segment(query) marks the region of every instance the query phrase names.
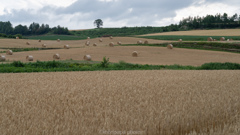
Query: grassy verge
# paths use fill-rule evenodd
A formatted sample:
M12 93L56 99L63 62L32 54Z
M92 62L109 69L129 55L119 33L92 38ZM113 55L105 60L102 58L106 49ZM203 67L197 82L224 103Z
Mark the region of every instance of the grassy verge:
M209 36L193 36L177 35L163 35L159 36L138 36L141 38L155 39L160 40L166 40L179 41L177 40L182 39L184 41L207 41L208 37L211 37ZM238 36L210 36L214 39L217 39L219 41L221 37L225 37L226 41L227 39L240 40L240 37Z
M36 40L40 39L43 40L55 40L59 39L64 40L82 40L87 38L88 37L84 37L69 35L41 35L39 36L29 36L24 38L26 38Z
M19 52L32 51L46 50L57 49L61 49L59 48L11 48L12 51L15 52ZM0 51L0 53L6 53L6 51ZM8 49L10 48L0 48L1 49Z
M15 61L11 63L0 64L0 73L12 73L33 72L48 72L79 71L99 71L120 70L240 70L240 64L234 63L208 63L201 65L203 66L196 67L192 66L172 65L147 65L149 64L144 65L127 63L123 61L121 61L118 63L109 63L109 60L104 58L102 62L95 62L91 63L87 62L84 63L70 62L52 61L44 62L39 61L30 63L23 63L19 61Z
M240 53L240 43L227 43L211 42L174 42L172 43L171 43L174 47L179 48L196 49L206 50L217 51L222 51L231 52ZM163 43L161 44L149 44L133 45L121 45L124 46L150 46L165 47L169 44L167 43Z

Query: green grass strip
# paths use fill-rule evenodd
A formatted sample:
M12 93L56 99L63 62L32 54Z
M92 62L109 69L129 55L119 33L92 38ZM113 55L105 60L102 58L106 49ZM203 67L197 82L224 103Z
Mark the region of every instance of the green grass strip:
M40 61L28 63L24 63L20 61L15 61L11 63L5 63L0 64L0 73L16 73L37 72L55 72L76 71L100 71L121 70L240 70L240 64L236 63L207 63L197 67L193 66L171 65L150 65L146 64L144 65L127 63L123 61L121 61L117 63L109 63L109 61L105 59L105 61L100 62L96 63L96 62L91 63L87 62L83 63L75 62L74 63L70 62L52 61L48 61L44 62Z

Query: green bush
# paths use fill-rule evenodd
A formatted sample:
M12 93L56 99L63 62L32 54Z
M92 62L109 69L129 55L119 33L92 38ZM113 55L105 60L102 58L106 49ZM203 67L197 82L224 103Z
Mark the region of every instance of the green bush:
M106 59L106 57L103 57L103 61L100 63L101 67L105 68L108 67L109 63L109 58Z
M24 63L23 63L20 61L15 61L11 64L15 67L24 67L25 66Z
M200 65L200 69L205 70L224 70L222 69L231 70L240 70L240 64L235 63L231 63L227 62L225 63L206 63L201 66Z

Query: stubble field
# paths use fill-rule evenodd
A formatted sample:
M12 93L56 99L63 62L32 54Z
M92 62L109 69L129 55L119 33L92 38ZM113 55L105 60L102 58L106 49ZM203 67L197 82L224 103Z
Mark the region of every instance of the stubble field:
M240 36L240 32L239 34L240 29L219 29L215 30L196 30L184 31L168 32L161 33L147 34L142 36L151 36L166 35L185 35L200 36Z
M124 61L130 63L146 64L159 65L174 65L172 64L186 65L199 66L205 63L214 62L227 62L240 63L240 55L235 53L221 52L213 51L199 50L185 49L175 48L171 50L164 47L137 46L121 46L109 47L110 40L116 44L118 41L122 41L123 44L136 44L137 41L140 40L144 41L144 39L127 37L126 38L120 37L115 37L114 39L104 38L103 42L99 42L98 39L90 39L91 45L86 47L85 43L87 40L60 41L62 42L44 40L40 42L36 40L29 40L30 45L26 45L26 40L4 39L0 39L0 47L4 48L7 46L11 48L18 48L17 45L21 48L27 48L34 47L40 49L37 51L33 51L13 52L13 55L7 55L4 53L0 53L0 54L5 55L7 61L18 61L27 62L26 57L27 55L31 55L34 57L34 61L53 61L53 55L57 53L60 55L60 60L70 60L68 59L77 60L83 60L85 54L91 55L93 61L102 61L102 58L106 56L106 57L110 59L110 62L115 62ZM163 43L169 41L153 40L147 40L151 43ZM47 48L52 48L49 50L41 50L43 42L47 44ZM138 57L132 57L132 52L136 50L139 54ZM70 46L70 49L63 49L63 46L67 44ZM97 42L98 44L97 48L92 45Z
M1 125L0 134L81 134L104 134L117 132L132 131L138 132L138 134L183 134L199 132L205 133L210 132L227 133L231 132L236 134L240 132L238 120L240 109L240 93L239 89L240 71L122 71L100 72L76 72L54 73L0 74L1 80L0 79L1 88L0 94L1 106Z
M170 41L165 41L159 40L147 39L131 37L114 37L113 39L107 38L99 38L82 40L62 40L59 42L56 41L58 40L43 40L40 42L37 40L18 39L0 39L0 47L3 48L42 48L42 44L46 44L47 46L47 48L62 48L65 46L63 45L68 45L72 48L77 48L85 46L86 41L90 41L90 46L93 46L94 43L97 43L98 46L108 46L110 42L114 42L116 46L118 41L119 41L123 44L137 44L137 41L140 40L145 41L143 40L148 40L149 43L155 43L172 42ZM99 39L102 39L103 41L104 42L99 42ZM27 45L26 42L29 42L30 44L31 45Z

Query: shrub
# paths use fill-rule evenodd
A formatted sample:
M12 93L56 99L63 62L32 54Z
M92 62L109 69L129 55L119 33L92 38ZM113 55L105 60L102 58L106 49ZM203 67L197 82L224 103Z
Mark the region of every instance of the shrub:
M109 58L103 57L103 61L100 63L101 67L105 67L104 68L108 67L109 63Z
M24 67L24 63L23 63L20 61L15 61L11 64L15 67Z
M235 63L231 63L227 62L225 63L206 63L201 66L200 69L209 70L221 70L219 69L223 70L221 69L235 70L239 70L240 68L240 64Z

